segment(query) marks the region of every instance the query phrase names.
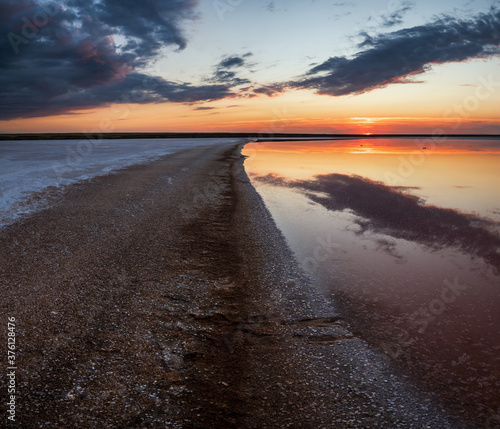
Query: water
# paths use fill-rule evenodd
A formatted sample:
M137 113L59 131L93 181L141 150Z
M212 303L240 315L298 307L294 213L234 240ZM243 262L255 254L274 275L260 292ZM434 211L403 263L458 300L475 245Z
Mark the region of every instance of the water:
M261 195L300 263L326 295L334 297L341 305L346 317L361 336L374 346L385 352L390 359L454 414L481 427L497 427L500 422L500 252L500 140L461 139L440 141L401 139L369 139L353 141L252 143L244 147L245 167L253 184Z
M0 141L0 227L10 224L19 218L47 206L52 195L64 186L117 170L133 164L151 161L161 156L188 148L212 145L229 139L113 139L111 140L59 140L37 141Z

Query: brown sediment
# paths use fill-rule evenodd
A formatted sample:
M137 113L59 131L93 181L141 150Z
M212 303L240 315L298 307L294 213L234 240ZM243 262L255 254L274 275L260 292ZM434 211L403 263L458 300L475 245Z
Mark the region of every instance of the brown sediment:
M17 318L17 424L21 427L121 428L128 427L237 428L285 427L309 428L404 427L463 427L440 413L390 371L383 358L367 350L367 346L350 332L345 322L302 275L275 224L244 174L238 145L226 143L211 147L197 148L173 154L147 165L137 165L69 188L60 202L0 232L1 313Z

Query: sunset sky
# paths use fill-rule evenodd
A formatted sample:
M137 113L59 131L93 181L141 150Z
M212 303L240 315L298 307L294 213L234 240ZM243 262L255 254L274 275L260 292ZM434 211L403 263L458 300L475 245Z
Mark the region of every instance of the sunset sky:
M480 0L351 1L309 0L74 0L51 2L36 0L0 0L0 132L184 131L309 132L356 133L500 133L500 2Z

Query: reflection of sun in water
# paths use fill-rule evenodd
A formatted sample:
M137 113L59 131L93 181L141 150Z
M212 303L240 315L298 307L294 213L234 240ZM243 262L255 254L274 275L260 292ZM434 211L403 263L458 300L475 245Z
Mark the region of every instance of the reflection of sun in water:
M355 149L350 151L349 153L363 154L370 153L383 153L371 147L358 147L360 148L355 148Z

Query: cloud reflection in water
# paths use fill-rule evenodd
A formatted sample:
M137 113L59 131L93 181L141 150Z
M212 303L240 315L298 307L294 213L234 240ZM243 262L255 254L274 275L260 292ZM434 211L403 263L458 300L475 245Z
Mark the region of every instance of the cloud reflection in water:
M456 210L428 205L421 198L405 193L406 189L391 187L364 177L334 173L317 175L314 180L289 180L274 174L253 177L254 179L274 185L291 187L301 189L313 201L332 211L342 211L349 210L361 218L355 221L361 228L359 234L371 231L423 244L431 248L456 247L474 256L480 257L495 268L496 272L500 272L500 236L494 232L493 227L497 226L493 221L473 215L462 213Z

